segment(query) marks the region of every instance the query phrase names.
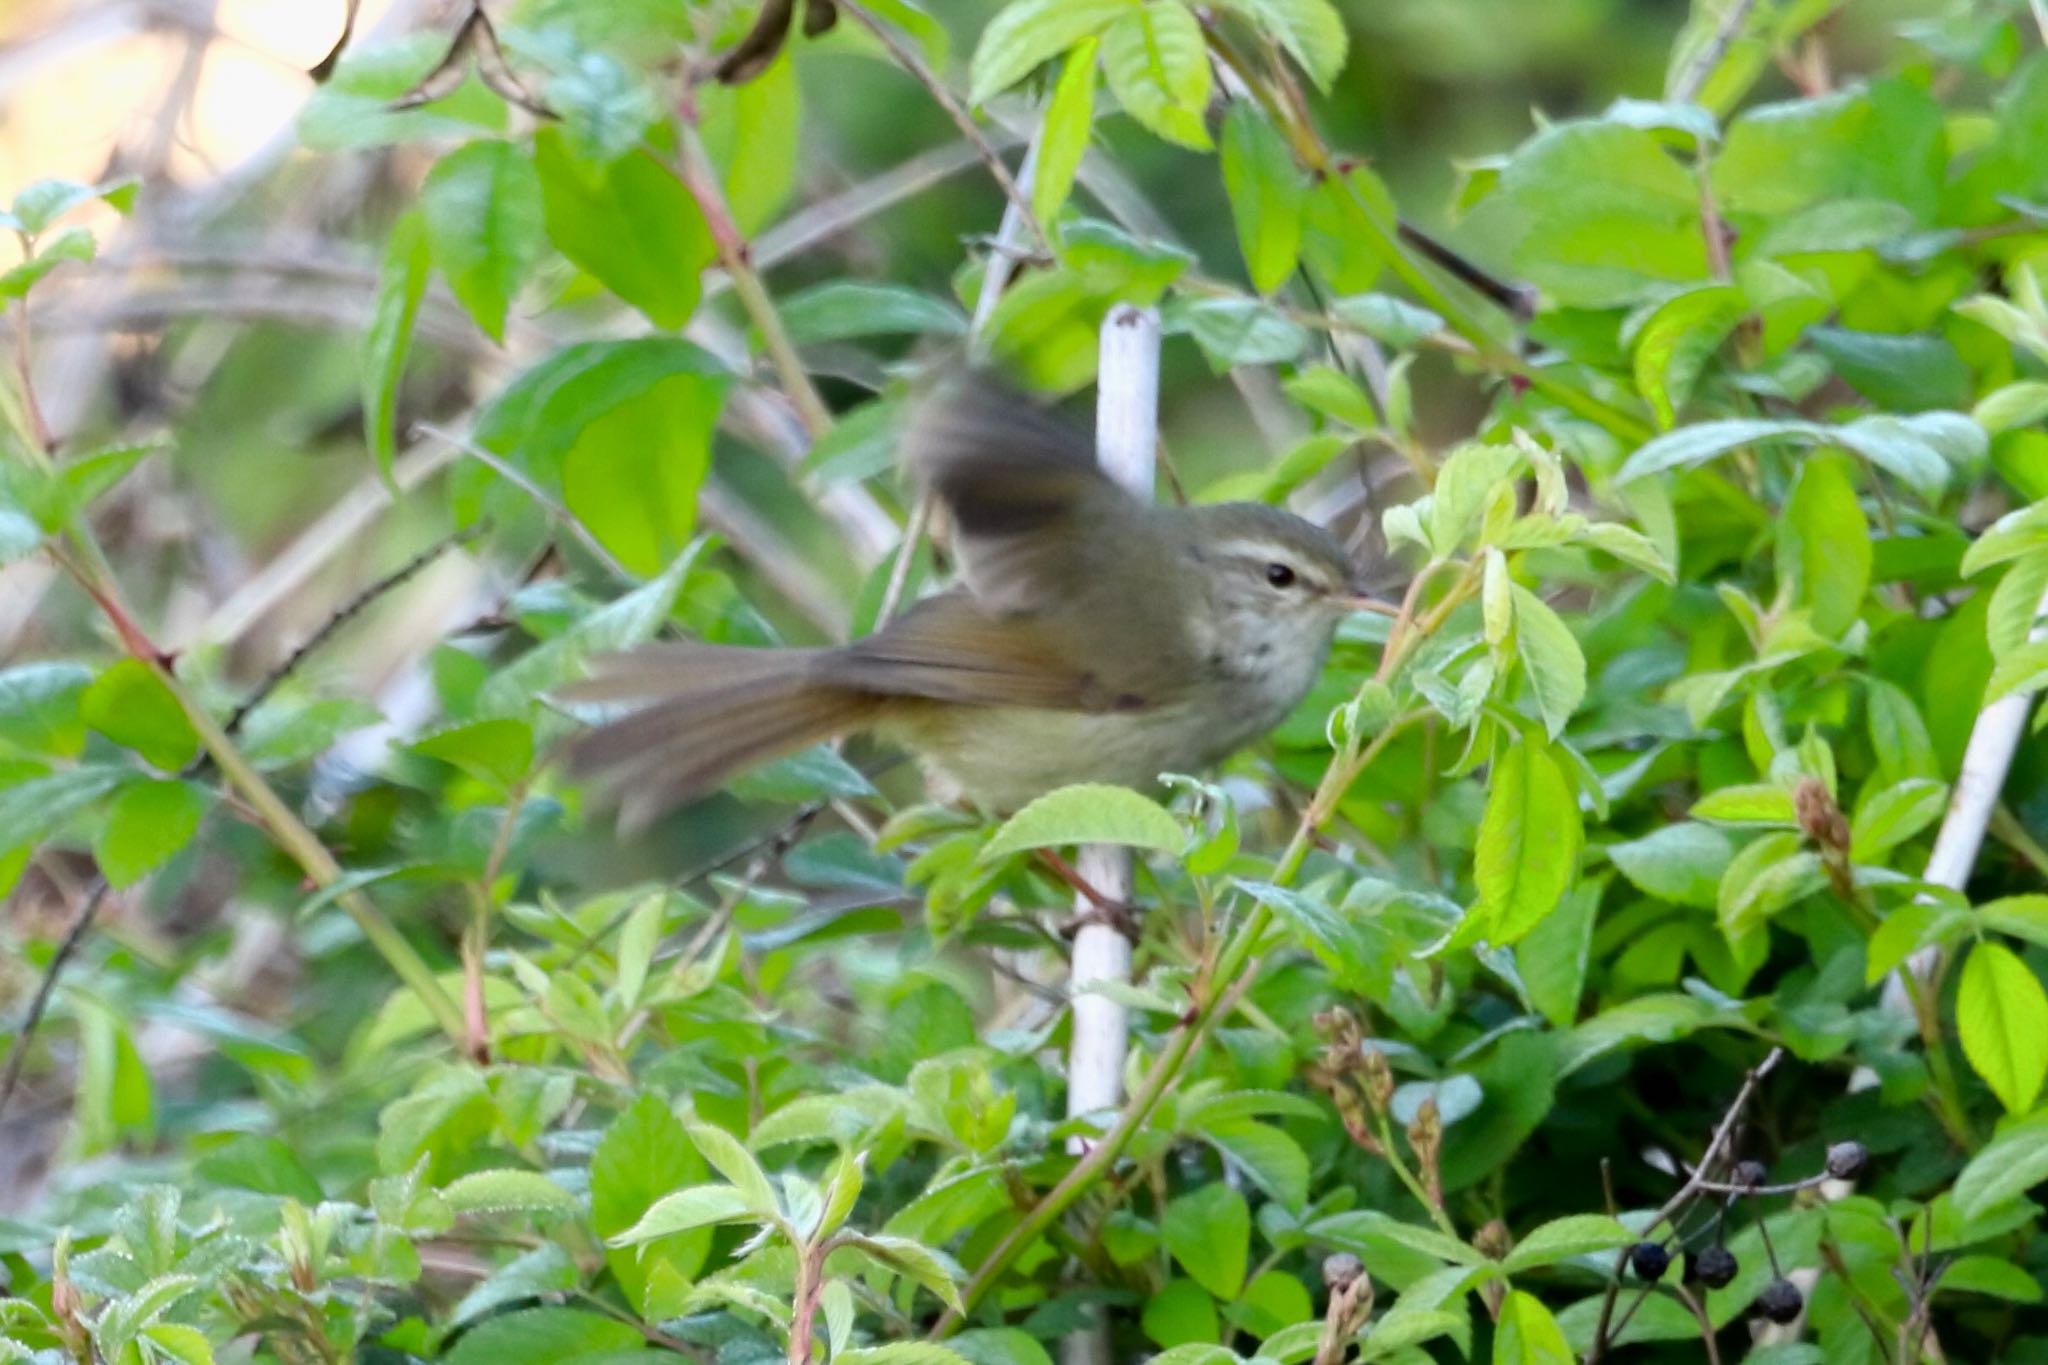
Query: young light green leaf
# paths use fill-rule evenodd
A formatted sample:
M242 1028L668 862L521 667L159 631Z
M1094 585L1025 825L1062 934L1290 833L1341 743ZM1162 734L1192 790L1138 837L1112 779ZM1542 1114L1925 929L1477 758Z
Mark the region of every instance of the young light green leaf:
M1718 886L1735 851L1728 837L1715 827L1692 820L1661 826L1642 838L1609 846L1606 853L1623 876L1644 893L1675 904L1711 909L1716 903Z
M535 136L534 162L541 186L546 235L566 257L661 328L678 329L692 317L701 294L701 274L716 258L716 247L696 202L672 172L646 150L635 150L597 167L577 160L559 128L543 127ZM621 232L622 224L633 224L633 232Z
M1954 1183L1952 1196L1957 1209L1965 1218L1979 1218L2025 1194L2027 1190L2048 1179L2048 1113L2037 1113L2007 1125L1968 1161Z
M1045 112L1030 192L1033 214L1048 232L1054 232L1059 213L1066 203L1092 135L1099 40L1092 36L1080 40L1068 55Z
M1980 534L1963 556L1959 571L1966 578L1994 565L2048 548L2048 498L2005 513Z
M1157 135L1185 146L1206 151L1212 144L1204 123L1212 79L1207 48L1199 23L1182 0L1145 0L1136 9L1130 8L1102 33L1102 60L1109 87L1127 113ZM1092 0L1078 6L1067 0L1070 8L1092 8Z
M186 781L168 780L136 782L124 788L114 801L94 845L95 858L110 887L120 888L132 885L170 859L190 842L205 812L206 800L201 790Z
M1539 712L1552 739L1559 737L1584 696L1586 688L1586 663L1576 639L1555 611L1529 590L1514 584L1512 592L1517 650Z
M1472 934L1500 947L1516 942L1554 909L1572 883L1582 827L1577 800L1548 747L1527 738L1514 743L1495 765L1478 833L1473 874L1480 898L1467 922L1473 924Z
M424 223L416 210L401 216L391 229L380 269L373 314L360 347L361 385L366 441L382 475L389 484L396 445L394 426L398 395L431 260Z
M1635 1234L1614 1218L1601 1215L1571 1215L1543 1224L1516 1245L1502 1263L1510 1274L1596 1252L1612 1250L1635 1241Z
M1225 1302L1237 1298L1247 1270L1251 1219L1244 1196L1226 1183L1213 1182L1169 1202L1161 1229L1169 1253L1198 1284Z
M1541 1300L1526 1292L1517 1290L1510 1293L1502 1305L1494 1342L1493 1365L1575 1365L1577 1358L1570 1348L1558 1323Z
M182 769L198 753L199 739L182 707L163 679L140 660L129 658L110 665L80 698L79 713L85 724L120 745L134 750L152 765L166 772Z
M1116 844L1174 854L1183 847L1187 835L1175 818L1157 803L1127 788L1105 784L1080 784L1052 791L1025 806L1000 827L980 854L985 862L1028 849L1087 843Z
M2038 945L2048 947L2048 894L2033 893L2004 897L1986 903L1975 910L1976 917L1988 927Z
M1873 556L1869 527L1844 458L1816 455L1801 462L1798 478L1779 524L1777 571L1781 589L1791 588L1794 602L1807 608L1814 628L1829 638L1837 638L1856 619L1869 586Z
M1851 861L1868 864L1908 840L1939 819L1948 801L1948 785L1931 779L1912 778L1879 789L1861 802L1852 821Z
M541 187L531 158L507 142L489 140L470 143L437 161L421 186L421 207L431 256L455 295L487 335L502 342L506 310L535 263L544 239Z
M910 1238L878 1234L860 1234L849 1238L848 1243L900 1273L907 1275L934 1294L947 1306L957 1311L961 1308L958 1285L967 1278L959 1265L946 1255Z
M1675 424L1677 408L1686 402L1704 366L1742 317L1745 307L1740 291L1728 284L1710 284L1676 294L1656 308L1635 335L1634 370L1637 389L1649 400L1660 427L1668 429Z
M1264 295L1278 289L1294 272L1300 250L1304 186L1288 143L1253 101L1233 100L1224 118L1220 154L1221 169L1240 248L1254 289Z
M1327 91L1346 61L1349 35L1341 15L1331 0L1221 0L1222 8L1238 12L1253 22L1265 35L1281 44L1321 90Z
M1792 794L1784 788L1766 784L1740 784L1721 788L1708 794L1695 803L1690 812L1694 818L1724 824L1741 825L1791 826L1797 823Z
M2038 550L2020 557L2006 572L1992 592L1986 618L1987 639L1994 660L2003 659L2025 645L2048 616L2043 610L2044 600L2048 600L2048 550Z
M2016 1115L2031 1109L2048 1075L2048 995L2035 973L2018 955L1995 941L1981 941L1972 948L1962 970L1956 1005L1958 1036L1967 1059L2008 1110Z
M984 30L971 63L970 101L978 105L1017 82L1040 65L1099 32L1112 21L1130 14L1139 0L1017 0L1001 9Z
M575 1209L578 1200L569 1191L539 1172L515 1169L502 1169L476 1172L460 1177L442 1189L441 1196L454 1212L561 1212Z
M607 1238L607 1246L625 1247L715 1224L740 1221L757 1221L762 1215L738 1189L729 1185L701 1185L680 1190L657 1200L637 1222L624 1231Z
M722 1128L705 1122L688 1126L689 1136L703 1158L738 1190L754 1213L764 1216L773 1215L779 1207L771 1183L755 1158L739 1140Z

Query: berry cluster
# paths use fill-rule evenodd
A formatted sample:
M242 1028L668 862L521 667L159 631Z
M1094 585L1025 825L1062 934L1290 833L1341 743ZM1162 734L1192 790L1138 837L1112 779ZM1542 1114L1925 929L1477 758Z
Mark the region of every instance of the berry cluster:
M1837 1143L1829 1147L1822 1172L1787 1184L1771 1185L1765 1164L1754 1160L1737 1161L1727 1168L1725 1181L1717 1182L1694 1175L1687 1188L1698 1195L1719 1196L1705 1232L1709 1240L1696 1246L1678 1230L1678 1218L1670 1219L1674 1231L1664 1239L1639 1241L1626 1250L1627 1265L1646 1286L1662 1280L1671 1266L1673 1244L1683 1247L1682 1283L1717 1291L1735 1280L1741 1265L1725 1244L1726 1216L1738 1200L1808 1190L1827 1180L1854 1180L1868 1167L1869 1153L1863 1144L1852 1140ZM1771 1322L1785 1325L1797 1319L1805 1306L1802 1292L1782 1273L1767 1232L1763 1243L1773 1273L1751 1304L1757 1314Z

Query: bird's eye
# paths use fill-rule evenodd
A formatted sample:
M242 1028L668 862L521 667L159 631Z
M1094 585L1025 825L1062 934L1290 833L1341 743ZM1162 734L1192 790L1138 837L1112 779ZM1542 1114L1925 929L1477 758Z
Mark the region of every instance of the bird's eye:
M1277 588L1286 588L1296 583L1296 573L1291 567L1283 563L1274 562L1268 564L1265 569L1265 576L1268 583Z

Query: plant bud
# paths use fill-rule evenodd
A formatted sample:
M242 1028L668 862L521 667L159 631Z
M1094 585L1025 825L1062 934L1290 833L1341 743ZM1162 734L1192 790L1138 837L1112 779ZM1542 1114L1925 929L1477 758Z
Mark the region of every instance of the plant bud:
M1848 849L1851 839L1848 822L1823 782L1815 778L1807 777L1800 780L1794 790L1795 813L1801 830L1818 845L1838 852Z
M1762 1161L1746 1160L1735 1164L1731 1173L1730 1184L1742 1189L1754 1189L1765 1184L1768 1178L1768 1168Z
M1390 1066L1384 1054L1376 1048L1365 1052L1363 1061L1364 1087L1368 1102L1376 1113L1384 1113L1391 1100L1395 1085Z
M1366 1274L1362 1261L1357 1256L1347 1253L1338 1253L1326 1257L1322 1264L1322 1275L1325 1286L1334 1291L1348 1288Z

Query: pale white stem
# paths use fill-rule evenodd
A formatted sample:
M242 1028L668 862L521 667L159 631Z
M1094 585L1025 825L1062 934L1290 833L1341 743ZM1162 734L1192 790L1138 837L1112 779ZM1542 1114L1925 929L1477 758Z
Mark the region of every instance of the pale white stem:
M1030 229L1025 217L1013 200L1006 204L970 323L969 346L977 357L982 356L985 329L1002 294L1005 283L1012 273L1011 254L1020 248ZM1033 181L1042 129L1028 143L1015 180L1027 196Z
M1979 712L1970 735L1956 782L1923 877L1927 882L1961 892L1971 872L2024 730L2033 699L2032 692L2018 691L2003 696ZM1903 980L1896 971L1887 980L1883 998L1887 1009L1909 1016L1913 1008ZM1908 959L1907 968L1922 982L1928 981L1939 953L1932 948L1919 950ZM2044 594L2036 609L2030 641L2048 640L2048 594ZM1854 1089L1861 1073L1851 1079Z
M1105 318L1100 337L1096 439L1098 460L1106 472L1141 498L1152 498L1158 435L1160 320L1156 311L1118 304ZM1068 1071L1068 1116L1114 1111L1121 1101L1121 1083L1130 1044L1127 1006L1100 990L1103 985L1130 981L1133 946L1118 926L1101 922L1098 915L1079 928L1074 944L1069 994L1073 1016ZM1104 899L1128 904L1133 892L1133 866L1128 848L1096 845L1082 848L1076 866L1081 877ZM1061 1344L1062 1365L1106 1365L1110 1358L1106 1325L1067 1334ZM1088 914L1093 905L1084 896L1076 900L1077 913ZM1070 1151L1085 1151L1087 1139L1070 1139Z

